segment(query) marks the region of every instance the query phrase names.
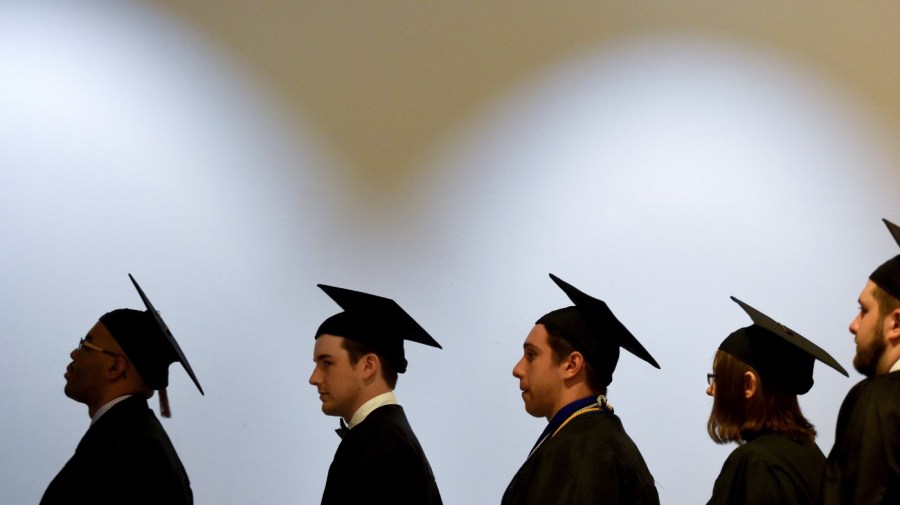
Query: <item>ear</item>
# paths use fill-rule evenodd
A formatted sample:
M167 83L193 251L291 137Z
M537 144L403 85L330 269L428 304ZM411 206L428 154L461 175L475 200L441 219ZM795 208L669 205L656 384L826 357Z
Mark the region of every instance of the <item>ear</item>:
M560 365L563 377L563 379L569 379L578 375L584 367L585 364L583 355L579 351L574 351L568 355L568 356L561 360Z
M884 335L888 342L895 344L900 344L900 307L888 314L883 322L884 326Z
M369 380L374 376L379 373L381 365L379 357L375 353L370 353L363 356L360 360L357 365L362 373L363 380Z
M117 356L112 359L106 371L107 379L114 380L120 378L124 378L126 375L127 367L127 363L126 359L120 356Z
M743 374L744 382L744 390L745 398L749 399L757 393L758 389L758 377L752 372L748 371Z

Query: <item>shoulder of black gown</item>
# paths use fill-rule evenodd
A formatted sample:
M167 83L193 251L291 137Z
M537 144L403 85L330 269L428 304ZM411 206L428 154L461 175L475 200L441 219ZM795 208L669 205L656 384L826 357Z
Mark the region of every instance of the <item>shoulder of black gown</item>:
M91 426L77 446L75 453L48 487L41 505L81 502L101 504L115 503L147 504L152 503L189 504L193 502L188 476L168 436L142 396L133 396L115 405ZM86 486L85 482L94 482L98 475L103 475L103 486Z
M866 406L875 407L884 402L870 403L873 400L894 398L900 391L900 371L887 374L879 375L861 381L850 389L844 401L845 406L847 403L854 404L860 401L866 401ZM897 402L887 402L888 404Z
M504 505L534 505L552 503L603 503L658 504L659 500L653 478L639 450L625 431L619 418L613 414L598 412L584 414L573 419L563 426L556 435L545 441L522 466L507 489L502 501Z
M441 500L434 476L427 458L400 405L386 405L377 408L343 437L330 467L322 504L340 504L366 500L382 503L407 503L440 504Z
M708 504L748 505L762 503L775 505L782 504L813 505L817 502L821 477L825 462L825 456L815 443L803 443L795 441L782 434L771 433L759 436L736 448L725 461L713 487L712 496Z
M892 372L863 380L850 390L840 409L835 434L835 442L829 454L822 486L823 503L828 504L848 503L855 504L900 503L900 372Z

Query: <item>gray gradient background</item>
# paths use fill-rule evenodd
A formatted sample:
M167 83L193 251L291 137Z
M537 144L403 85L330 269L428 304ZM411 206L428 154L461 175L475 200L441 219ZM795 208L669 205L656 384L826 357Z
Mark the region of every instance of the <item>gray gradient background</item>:
M546 276L549 271L604 300L661 363L661 371L623 353L609 396L655 476L664 504L704 503L730 447L714 445L704 431L710 405L704 377L720 339L750 321L727 296L737 296L819 343L849 369L854 348L848 327L868 273L898 251L879 218L900 219L897 134L900 129L898 5L833 2L590 2L28 2L0 2L0 340L0 431L0 504L35 503L87 428L86 408L62 396L67 355L100 314L112 308L141 306L125 274L134 274L179 339L208 395L202 398L181 369L171 370L172 419L163 421L191 476L197 504L318 503L337 438L308 381L313 330L338 308L314 286L321 282L392 296L444 345L444 351L411 345L397 392L427 453L447 504L495 504L545 422L525 414L511 370L534 319L568 301ZM815 387L800 403L820 431L819 445L829 451L839 402L855 381L818 366Z

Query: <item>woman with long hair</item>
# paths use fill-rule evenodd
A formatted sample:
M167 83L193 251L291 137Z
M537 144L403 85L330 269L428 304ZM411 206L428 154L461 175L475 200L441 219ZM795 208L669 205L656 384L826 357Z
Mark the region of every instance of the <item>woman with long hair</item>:
M709 374L707 393L714 398L707 428L711 438L718 444L735 442L739 445L727 458L716 481L708 505L776 504L815 504L818 499L820 482L826 458L815 443L816 430L800 411L797 396L808 392L813 382L812 374L814 362L818 359L846 376L847 372L826 352L808 340L746 304L732 297L750 316L754 324L737 330L726 338L719 347L713 362L713 373Z

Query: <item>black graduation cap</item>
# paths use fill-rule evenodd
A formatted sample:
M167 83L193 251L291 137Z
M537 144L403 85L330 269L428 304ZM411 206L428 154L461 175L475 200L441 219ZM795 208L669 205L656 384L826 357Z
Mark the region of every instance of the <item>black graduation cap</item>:
M895 298L900 299L900 255L897 255L880 266L870 275L870 279L881 288ZM891 222L886 219L882 219L899 246L900 244L900 227Z
M785 326L736 298L730 297L749 315L754 324L734 332L723 341L719 348L755 369L766 383L790 393L803 394L809 391L813 384L812 374L814 362L818 360L849 377L848 373L832 356L812 342Z
M163 417L168 417L168 407L165 390L168 385L168 366L174 362L180 362L200 392L204 393L186 357L168 327L131 274L128 275L146 307L145 311L129 309L119 309L103 315L100 320L121 347L149 387L159 391Z
M550 277L566 294L575 306L555 310L541 317L535 324L542 324L562 335L577 351L581 352L597 373L599 379L607 386L612 380L612 374L616 367L619 355L619 347L623 348L657 368L661 368L658 363L611 311L605 302L588 295L550 273Z
M316 339L323 334L339 336L358 342L372 349L384 358L397 373L404 373L407 368L403 344L403 340L407 340L438 348L442 347L423 328L392 299L348 289L319 284L317 285L345 311L327 318L319 327L316 333Z

